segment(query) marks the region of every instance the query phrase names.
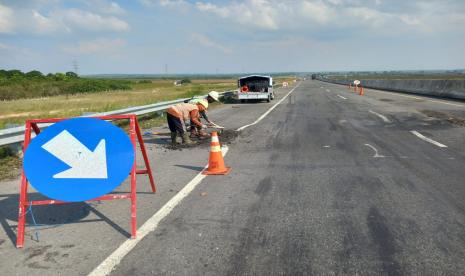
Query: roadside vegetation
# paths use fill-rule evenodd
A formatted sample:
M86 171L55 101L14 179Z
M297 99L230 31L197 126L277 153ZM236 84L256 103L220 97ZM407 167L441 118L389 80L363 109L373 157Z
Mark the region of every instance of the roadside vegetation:
M49 74L45 75L39 71L36 70L24 73L19 70L0 70L0 101L30 98L34 98L47 97L61 95L69 95L107 91L120 90L131 90L130 81L124 80L90 79L84 78L80 78L76 73L72 72Z
M10 148L6 147L0 147L0 180L16 178L19 174L19 170L22 165L22 161L21 160Z

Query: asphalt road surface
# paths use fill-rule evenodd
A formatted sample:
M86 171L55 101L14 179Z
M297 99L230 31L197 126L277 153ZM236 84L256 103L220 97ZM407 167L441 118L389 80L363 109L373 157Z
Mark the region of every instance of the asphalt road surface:
M113 260L108 268L113 269L110 275L465 275L465 103L365 89L365 96L360 96L342 86L307 80L303 82L262 120L242 130L237 138L230 141L225 161L233 170L226 176L209 176L201 180L175 207L164 213L154 230L128 248L119 247L127 239L129 228L129 202L114 201L97 204L75 204L67 206L48 206L35 210L38 220L53 226L38 226L39 242L33 226L28 226L25 249L14 249L18 182L14 181L0 183L0 266L5 274L54 275L83 275L92 271L117 249L125 251L122 258ZM166 149L160 137L146 136L159 190L156 195L150 194L146 179L139 177L139 226L161 210L167 210L163 206L202 170L208 158L208 146L177 150ZM291 89L279 89L277 101L257 104L229 104L212 111L210 117L233 130L252 123L287 94ZM127 189L127 182L119 190Z

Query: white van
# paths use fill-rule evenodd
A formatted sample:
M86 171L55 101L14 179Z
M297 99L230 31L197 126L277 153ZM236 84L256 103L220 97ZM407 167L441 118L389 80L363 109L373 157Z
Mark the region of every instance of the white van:
M240 102L245 102L249 100L265 100L269 102L275 98L273 90L273 81L271 76L252 75L248 76L242 77L238 79L238 90L236 95L236 99L242 101Z

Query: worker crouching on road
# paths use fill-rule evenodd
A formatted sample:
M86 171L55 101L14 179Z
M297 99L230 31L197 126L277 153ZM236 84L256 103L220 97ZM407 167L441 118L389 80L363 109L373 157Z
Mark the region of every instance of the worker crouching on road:
M219 100L219 93L215 91L210 91L212 92L209 92L206 98L202 97L196 98L198 97L194 97L187 102L193 104L197 104L201 101L205 101L205 100L209 103L218 102ZM191 126L190 130L191 134L190 137L193 138L197 137L202 139L208 137L209 135L200 128L193 124L191 124ZM203 111L199 110L200 117L204 119L207 123L208 126L212 127L217 125L208 118L207 110L208 106Z
M200 121L200 117L199 112L206 110L208 107L208 102L204 100L197 103L198 104L183 103L172 106L167 109L167 120L171 133L171 139L173 144L176 144L176 140L178 133L182 139L182 143L190 145L195 143L189 138L188 132L187 134L186 130L186 126L185 122L190 120L191 124L201 130L203 127Z

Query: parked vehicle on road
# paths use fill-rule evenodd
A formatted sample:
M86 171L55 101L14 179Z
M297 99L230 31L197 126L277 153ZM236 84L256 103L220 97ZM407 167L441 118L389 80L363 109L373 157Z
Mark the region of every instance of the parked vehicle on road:
M238 79L238 90L236 95L236 99L242 101L240 102L245 102L251 100L265 100L269 102L275 98L273 90L273 81L271 76L253 75L242 77Z

